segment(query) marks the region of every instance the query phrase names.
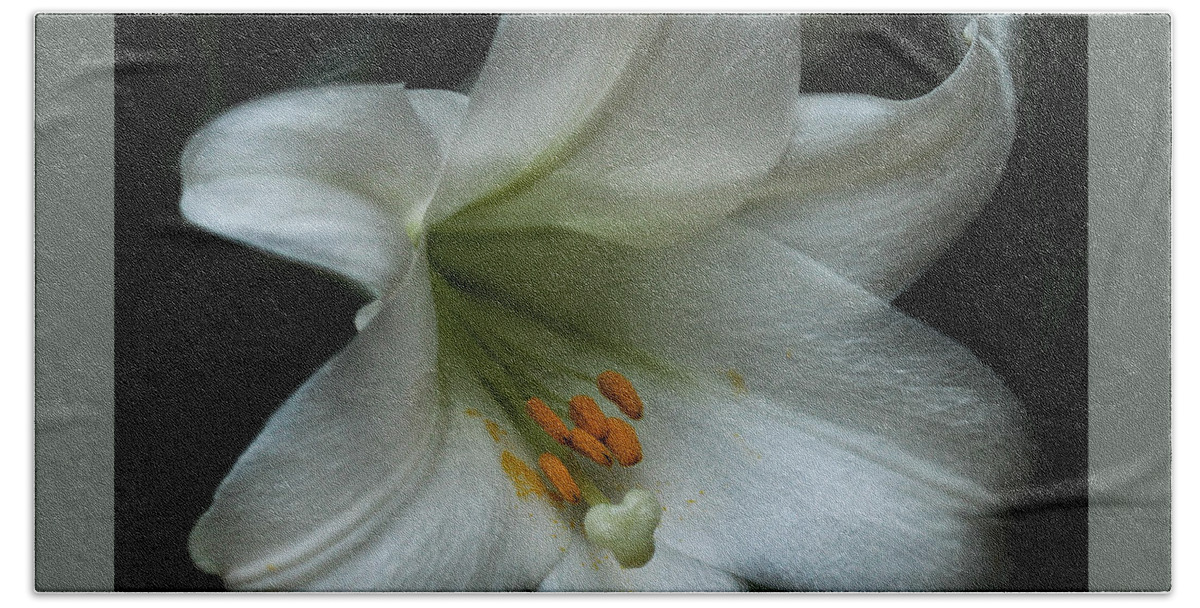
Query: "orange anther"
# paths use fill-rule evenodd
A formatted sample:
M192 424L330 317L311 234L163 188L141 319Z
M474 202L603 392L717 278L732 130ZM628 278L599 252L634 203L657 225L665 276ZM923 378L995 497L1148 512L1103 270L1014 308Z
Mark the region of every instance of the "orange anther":
M532 396L527 402L527 413L544 431L559 443L566 445L569 432L564 422L540 399Z
M629 380L619 373L609 370L600 374L597 380L597 385L601 393L608 399L617 405L620 410L630 418L636 420L641 418L643 413L643 403Z
M604 443L622 466L633 466L642 460L642 449L635 430L631 425L621 419L610 417L605 420L608 428L607 436Z
M584 430L598 439L603 440L607 434L608 428L605 415L593 399L584 395L576 395L569 400L569 416L576 426Z
M539 458L539 466L543 472L566 502L574 504L580 500L581 494L577 485L560 459L549 453L542 453Z
M580 428L577 427L570 430L567 440L567 445L576 451L586 456L598 464L608 467L611 466L611 458L607 450L601 442L592 435Z

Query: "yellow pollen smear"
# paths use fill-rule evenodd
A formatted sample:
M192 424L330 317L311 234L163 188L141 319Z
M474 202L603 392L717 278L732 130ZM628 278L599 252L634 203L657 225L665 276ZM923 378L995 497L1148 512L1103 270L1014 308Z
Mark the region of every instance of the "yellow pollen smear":
M500 425L494 421L490 420L485 420L485 426L487 431L495 442L499 442L503 436L507 435L507 431L500 427Z
M735 395L742 395L747 393L747 386L744 378L736 369L729 369L726 373L732 387Z
M564 422L540 399L532 396L527 402L527 413L548 435L561 444L566 445L569 432Z
M606 448L600 441L590 434L580 428L573 428L568 436L567 445L576 451L586 456L598 464L608 467L611 466L611 458Z
M621 466L633 466L642 460L642 449L635 430L630 424L618 418L610 417L605 420L608 431L604 442Z
M600 374L597 379L597 387L604 396L618 406L623 413L630 418L636 420L641 418L643 414L643 404L635 389L626 377L616 371L608 370Z
M543 453L539 458L539 466L558 492L562 499L571 504L578 503L581 497L580 489L561 460L549 453Z
M522 460L504 449L501 453L501 468L509 477L513 484L518 498L527 499L530 495L549 499L551 495L536 472Z
M605 415L593 399L585 395L576 395L569 400L569 416L576 426L582 429L598 439L604 440L608 432Z

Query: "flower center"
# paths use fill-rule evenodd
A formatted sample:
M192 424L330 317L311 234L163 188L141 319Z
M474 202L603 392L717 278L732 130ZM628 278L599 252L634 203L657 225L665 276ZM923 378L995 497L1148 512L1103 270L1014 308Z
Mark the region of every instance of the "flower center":
M462 257L464 252L479 252L486 241L480 236L446 247L445 235L428 234L431 286L438 325L439 381L450 387L465 378L473 378L500 407L515 434L535 453L547 493L553 494L559 506L584 503L588 509L583 524L590 543L612 550L623 567L641 567L654 555L653 536L663 509L652 495L643 491L627 493L623 502L615 506L592 479L604 480L614 461L621 467L632 467L642 460L641 443L633 424L642 417L644 405L629 379L614 371L596 372L619 366L637 369L636 374L669 377L670 369L644 353L609 337L599 319L577 314L573 305L558 309L537 298L529 299L521 290L531 286L526 279L505 280L515 261L498 255L479 259ZM543 482L530 466L522 477L540 486ZM654 514L640 505L655 504Z
M636 568L645 565L654 554L654 532L661 516L661 505L651 493L637 488L630 490L620 504L613 505L578 465L574 475L564 461L550 451L539 456L539 467L564 501L574 504L583 499L590 507L584 519L584 529L589 541L612 551L623 568ZM619 418L607 416L593 398L586 395L575 395L567 403L568 418L576 425L569 429L557 412L538 396L530 397L526 403L527 414L551 439L600 466L611 467L614 459L623 467L634 466L642 460L641 444L633 425ZM632 384L620 373L610 370L600 374L596 382L598 390L624 414L634 420L641 419L644 406Z

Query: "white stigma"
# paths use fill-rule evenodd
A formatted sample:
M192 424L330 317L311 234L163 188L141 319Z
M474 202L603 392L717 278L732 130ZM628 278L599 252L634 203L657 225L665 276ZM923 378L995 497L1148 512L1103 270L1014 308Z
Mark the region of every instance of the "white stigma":
M616 505L605 503L594 505L588 511L584 519L584 529L588 540L594 544L611 550L623 568L637 568L645 565L655 555L654 534L661 517L662 507L656 498L648 491L636 488L627 492L622 502Z

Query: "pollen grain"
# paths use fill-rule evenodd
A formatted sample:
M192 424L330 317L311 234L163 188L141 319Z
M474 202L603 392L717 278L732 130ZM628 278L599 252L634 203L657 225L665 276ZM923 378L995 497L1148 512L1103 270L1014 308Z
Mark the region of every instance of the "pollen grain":
M569 402L569 416L576 426L584 430L598 439L604 440L608 430L605 415L593 399L585 395L574 395Z
M569 432L565 424L554 411L549 408L544 401L536 397L532 397L527 402L527 413L548 435L561 444L566 445Z
M543 453L539 458L539 466L563 499L567 502L573 504L578 503L581 497L581 491L560 459L549 453Z
M640 419L643 414L643 403L638 394L628 379L616 371L608 370L600 374L597 379L597 387L604 396L618 406L621 411L630 418L636 420Z

